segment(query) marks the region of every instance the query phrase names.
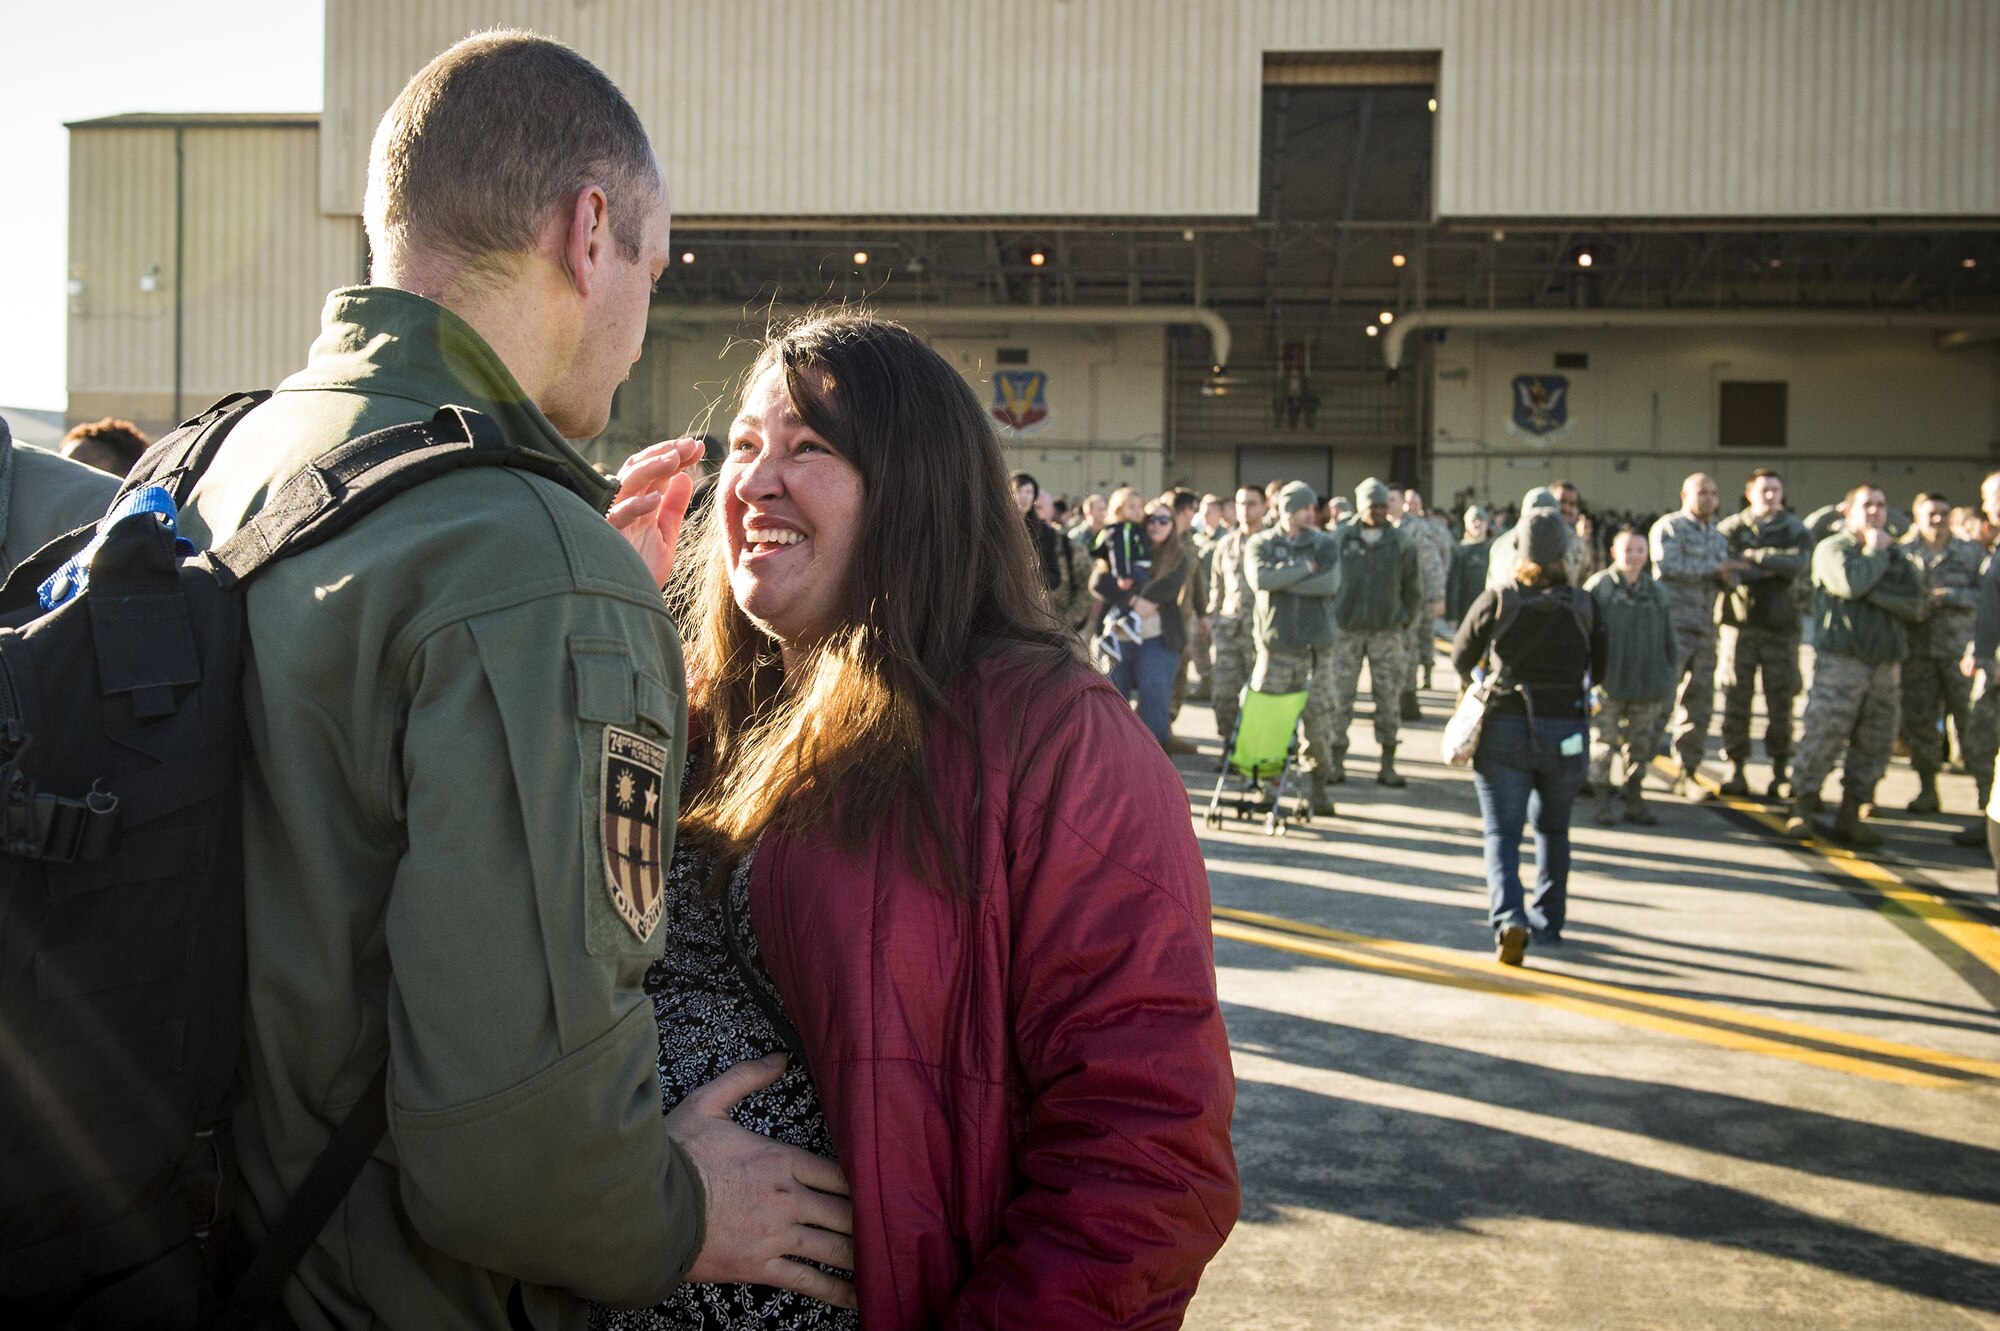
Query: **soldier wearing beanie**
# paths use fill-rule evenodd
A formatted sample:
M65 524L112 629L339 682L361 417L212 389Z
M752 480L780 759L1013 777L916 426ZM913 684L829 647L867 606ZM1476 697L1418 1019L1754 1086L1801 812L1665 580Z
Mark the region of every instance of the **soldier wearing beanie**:
M1278 493L1274 524L1249 539L1245 559L1248 581L1255 594L1256 663L1250 686L1261 692L1281 694L1304 690L1309 694L1302 720L1304 737L1299 763L1308 775L1312 811L1330 815L1334 809L1327 791L1329 762L1336 763L1328 724L1332 706L1331 650L1337 638L1332 604L1343 578L1336 538L1312 526L1317 496L1304 482L1291 482Z
M1864 846L1879 845L1883 837L1863 821L1861 809L1872 803L1874 788L1887 766L1896 730L1901 694L1901 664L1910 651L1909 626L1921 621L1929 601L1919 567L1891 539L1886 528L1887 502L1881 489L1863 484L1851 491L1844 506L1842 529L1816 546L1810 567L1814 589L1815 657L1813 677L1792 772L1792 809L1783 832L1797 839L1809 839L1822 784L1836 763L1845 755L1840 809L1827 833L1836 840Z
M1490 589L1501 590L1513 586L1515 572L1523 560L1525 543L1530 522L1537 512L1548 511L1560 514L1561 496L1550 487L1535 487L1526 492L1521 503L1519 520L1513 528L1493 541L1489 557L1485 586ZM1573 587L1580 586L1586 575L1587 553L1566 524L1563 528L1565 543L1562 562Z
M1388 487L1372 476L1355 488L1357 518L1341 524L1335 533L1343 581L1333 609L1339 632L1334 648L1333 761L1327 779L1336 783L1345 779L1344 762L1362 662L1368 661L1375 705L1374 725L1382 756L1377 781L1397 789L1407 784L1394 767L1400 727L1400 699L1410 670L1409 627L1426 609L1418 546L1390 524Z
M1482 506L1472 505L1463 514L1463 534L1453 550L1447 581L1445 618L1454 625L1461 620L1472 602L1485 586L1492 550L1491 513Z

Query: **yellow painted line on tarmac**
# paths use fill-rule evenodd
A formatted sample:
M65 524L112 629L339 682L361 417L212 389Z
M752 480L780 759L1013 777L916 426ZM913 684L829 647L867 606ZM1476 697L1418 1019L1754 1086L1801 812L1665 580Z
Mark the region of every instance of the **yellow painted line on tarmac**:
M2000 975L2000 930L1967 914L1940 897L1904 882L1889 866L1815 835L1805 842L1783 837L1788 845L1817 855L1846 875L1866 883L1879 894L1878 911L1904 913L1922 919L1928 927L1963 950L1993 972ZM1760 803L1722 793L1718 782L1698 772L1693 778L1713 795L1717 802L1781 835L1785 820ZM1653 768L1670 779L1678 775L1678 768L1663 757L1654 757Z
M2000 1081L2000 1063L1929 1049L1552 972L1514 968L1464 952L1339 931L1254 912L1214 906L1216 936L1400 977L1501 996L1741 1051L1753 1052L1899 1084L1935 1088L1959 1088L1973 1079Z

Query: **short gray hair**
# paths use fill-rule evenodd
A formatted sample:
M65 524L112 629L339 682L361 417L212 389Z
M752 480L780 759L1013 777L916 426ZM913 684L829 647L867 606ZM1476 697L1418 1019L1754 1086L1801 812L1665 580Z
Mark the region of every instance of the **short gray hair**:
M546 36L519 30L493 30L468 37L439 54L407 83L378 126L371 148L364 212L369 244L378 255L403 242L438 249L465 259L527 251L552 211L593 183L604 189L614 239L628 262L640 258L645 215L663 187L649 139L635 110L607 75L573 49Z

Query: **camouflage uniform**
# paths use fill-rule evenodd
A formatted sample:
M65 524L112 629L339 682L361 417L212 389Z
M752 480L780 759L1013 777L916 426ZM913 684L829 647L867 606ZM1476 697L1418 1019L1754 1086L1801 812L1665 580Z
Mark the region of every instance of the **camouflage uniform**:
M1672 607L1680 681L1673 714L1672 732L1675 751L1683 771L1693 771L1705 756L1707 735L1713 712L1716 659L1716 599L1721 587L1714 577L1718 567L1732 557L1728 540L1713 524L1701 522L1682 511L1661 517L1652 528L1650 540L1654 576L1666 589Z
M1248 679L1257 656L1254 626L1254 593L1249 584L1245 562L1248 533L1233 528L1219 537L1212 556L1208 606L1213 644L1213 665L1210 686L1217 730L1226 742L1234 728L1239 712L1241 692Z
M1880 554L1866 554L1859 539L1842 532L1821 542L1812 556L1816 653L1814 675L1793 764L1792 787L1796 810L1814 799L1844 748L1843 802L1868 803L1888 763L1895 738L1901 695L1901 664L1909 649L1908 624L1920 621L1924 605L1923 576L1900 545Z
M1722 600L1717 683L1723 692L1722 753L1732 764L1747 764L1752 754L1751 724L1756 687L1761 674L1767 713L1764 750L1781 776L1792 752L1794 704L1803 684L1799 664L1801 623L1794 591L1810 558L1813 541L1802 521L1786 509L1759 523L1747 509L1720 522L1716 529L1726 538L1734 558L1757 566Z
M1976 598L1984 552L1974 543L1950 537L1941 548L1932 549L1913 531L1898 544L1919 567L1928 591L1945 590L1945 598L1931 603L1928 615L1910 629L1910 654L1902 669L1902 730L1913 768L1921 775L1934 775L1943 768L1946 752L1943 725L1947 715L1958 737L1962 755L1968 748L1972 681L1959 673L1959 661L1973 638Z
M1407 538L1394 527L1379 528L1380 536L1371 544L1363 534L1369 530L1357 521L1343 522L1333 534L1339 543L1343 583L1335 608L1340 628L1332 652L1333 688L1332 751L1336 758L1345 758L1363 660L1368 662L1374 703L1374 731L1385 755L1394 753L1401 725L1400 704L1410 669L1410 621L1425 618L1422 542Z
M1591 721L1593 740L1587 779L1595 789L1609 789L1613 758L1622 750L1625 756L1627 780L1644 771L1657 751L1671 699L1633 703L1604 697Z
M1798 795L1816 795L1844 749L1843 789L1866 803L1886 769L1896 734L1901 691L1899 662L1872 662L1837 654L1820 654L1815 657L1814 675L1793 763L1793 790Z
M1328 726L1333 703L1332 643L1337 637L1331 601L1341 582L1337 547L1331 535L1309 528L1292 537L1276 526L1240 540L1241 577L1254 592L1254 602L1245 603L1246 618L1254 614L1250 635L1256 642L1256 663L1251 686L1263 693L1307 692L1299 767L1308 774L1320 773L1336 754Z
M1400 729L1400 698L1410 670L1409 635L1403 628L1366 631L1342 630L1332 649L1332 752L1343 758L1349 747L1348 737L1358 693L1359 677L1364 659L1368 662L1374 706L1374 730L1378 743L1386 750L1397 746Z
M1330 723L1334 710L1334 647L1313 647L1296 650L1281 649L1259 642L1251 685L1260 692L1280 694L1306 690L1308 697L1301 720L1302 740L1299 752L1299 769L1308 773L1321 770L1330 758L1345 750L1334 748Z
M1409 629L1409 668L1403 693L1412 694L1417 686L1419 673L1427 673L1429 664L1435 659L1435 623L1428 606L1444 601L1455 542L1446 528L1429 516L1406 520L1397 530L1412 536L1418 548L1423 588L1424 608Z

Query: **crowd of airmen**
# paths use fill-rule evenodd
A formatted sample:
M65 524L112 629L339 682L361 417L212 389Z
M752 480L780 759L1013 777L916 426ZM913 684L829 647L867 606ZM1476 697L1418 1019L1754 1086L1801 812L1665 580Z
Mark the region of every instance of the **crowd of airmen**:
M1667 758L1673 793L1695 803L1722 795L1784 802L1788 836L1824 835L1855 846L1880 844L1870 821L1875 790L1896 748L1906 752L1920 787L1909 812L1939 813L1938 781L1956 744L1959 762L1976 780L1981 816L1954 839L1967 847L1987 844L2000 725L2000 560L2000 471L1982 482L1979 508L1955 508L1944 494L1920 493L1902 514L1870 483L1804 517L1786 505L1782 477L1759 469L1745 482L1741 510L1722 517L1717 481L1700 472L1683 481L1678 509L1649 522L1593 525L1568 482L1529 490L1518 511L1557 510L1570 534L1564 562L1568 583L1590 591L1611 642L1611 666L1593 689L1594 738L1589 781L1598 823L1654 823L1641 792L1655 756ZM1199 560L1185 603L1193 696L1212 696L1219 733L1233 734L1241 689L1308 692L1299 755L1316 811L1331 812L1329 787L1348 780L1346 758L1364 662L1370 681L1381 785L1406 786L1396 763L1403 722L1420 719L1419 688L1429 688L1435 641L1483 588L1509 586L1520 563L1524 519L1497 533L1486 509L1467 504L1453 517L1431 512L1416 490L1368 478L1347 498L1318 496L1301 481L1240 488L1232 498L1175 491L1166 496ZM1093 495L1072 515L1071 540L1086 569L1106 504ZM1762 689L1769 779L1754 790L1750 778L1756 693ZM1718 784L1701 780L1718 690L1723 698L1719 749L1728 773ZM1795 724L1803 645L1815 646L1812 689ZM1842 799L1827 819L1819 795L1835 765L1843 765Z

